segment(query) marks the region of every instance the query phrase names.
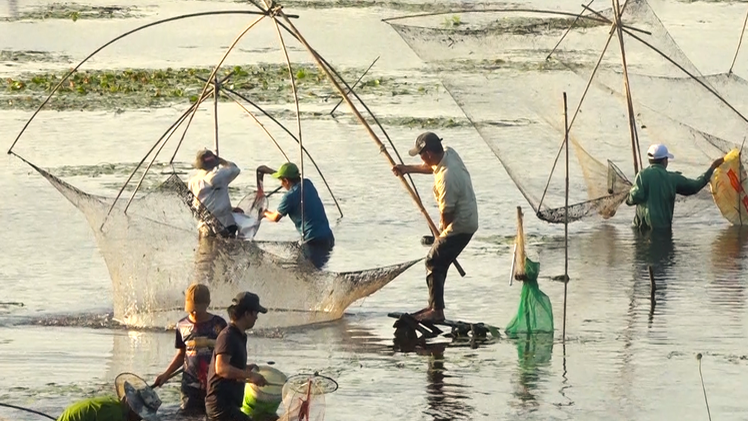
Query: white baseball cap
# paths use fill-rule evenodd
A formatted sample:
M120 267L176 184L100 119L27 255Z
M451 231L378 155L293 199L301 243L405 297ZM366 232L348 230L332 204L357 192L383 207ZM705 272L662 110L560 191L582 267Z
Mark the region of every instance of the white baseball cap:
M650 146L648 150L647 155L649 159L657 160L666 158L670 160L674 160L674 155L670 154L666 146L662 144L655 144Z

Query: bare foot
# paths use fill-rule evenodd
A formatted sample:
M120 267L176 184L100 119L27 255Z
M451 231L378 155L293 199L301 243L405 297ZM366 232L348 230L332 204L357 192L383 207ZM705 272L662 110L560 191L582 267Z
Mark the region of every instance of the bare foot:
M422 314L432 309L430 307L426 307L414 313L411 313L410 316L416 318L417 318Z
M441 322L445 320L443 310L430 309L426 311L415 316L416 320L420 321L431 322Z

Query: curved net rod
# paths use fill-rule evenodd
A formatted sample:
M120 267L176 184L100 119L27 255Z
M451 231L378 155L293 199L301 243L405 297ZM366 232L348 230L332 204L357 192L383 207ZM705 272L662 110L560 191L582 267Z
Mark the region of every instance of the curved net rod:
M254 27L268 15L264 13L259 13L260 16L242 30L227 49L223 56L215 66L211 73L207 78L208 82L206 82L200 95L201 98L208 90L217 74L218 70L231 52L241 39ZM189 127L197 112L197 108L194 108L191 113L181 139L177 145L171 158L169 163L172 164L180 148Z
M239 92L227 87L222 87L222 90L236 96L249 104L275 123L295 141L300 144L300 141L293 132L292 132L272 115L244 95ZM335 204L341 218L343 217L343 213L338 201L324 175L314 159L305 147L301 146L302 150L310 160L314 166L323 181ZM289 160L286 155L286 160Z
M219 11L201 12L176 16L149 23L136 28L114 38L95 50L80 62L76 66L63 76L56 86L52 90L48 96L35 111L23 127L6 153L10 154L17 143L27 128L37 115L46 105L52 97L62 85L74 73L91 58L107 47L124 38L132 34L151 27L170 22L186 19L198 17L220 15L243 14L248 15L265 15L261 12L242 10L227 10L223 11ZM298 18L298 15L287 15L291 18Z
M301 229L301 236L303 242L305 224L304 189L304 150L302 136L300 109L295 75L294 75L287 47L280 29L278 20L275 17L275 13L282 9L278 6L274 6L272 0L264 0L269 10L272 10L273 23L275 28L286 64L289 77L291 84L291 89L294 101L298 134L298 138L301 182L299 183L300 193Z
M252 112L247 109L244 105L235 98L227 93L222 91L221 95L231 100L253 120L269 138L283 156L288 163L290 160L288 156L282 148L275 138Z

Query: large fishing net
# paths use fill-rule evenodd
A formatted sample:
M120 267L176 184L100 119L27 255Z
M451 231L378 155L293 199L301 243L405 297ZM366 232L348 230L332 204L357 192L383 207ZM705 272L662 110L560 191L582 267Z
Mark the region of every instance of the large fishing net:
M540 264L527 258L524 245L524 234L521 209L518 207L518 228L512 265L511 277L522 281L522 287L519 304L516 316L511 320L505 330L508 336L516 337L520 334L548 333L553 334L554 328L552 306L549 297L540 290L538 283L539 268Z
M293 141L300 149L297 161L304 177L304 163L313 166L323 183L327 183L318 166L301 141L301 113L299 95L315 95L315 83L303 83L304 71L295 72L287 47L292 41L313 60L339 93L348 99L341 86L346 84L336 70L309 45L279 5L267 0L264 4L253 2L259 11L228 11L199 13L173 17L141 26L115 38L87 57L63 77L21 131L9 151L33 167L82 212L91 228L112 279L114 318L129 325L159 327L171 325L184 315L184 290L193 282L208 284L211 291L211 308L222 313L238 292L248 290L260 295L263 305L273 310L258 321L256 328L271 328L327 321L339 318L350 304L377 291L419 260L371 269L340 273L317 269L302 255L300 241L253 241L268 203L259 175L256 191L242 193L243 199L238 204L243 211L233 214L239 228L237 238L218 235L198 236L198 223L204 224L211 233L223 233L227 228L196 199L175 169L175 159L195 115L208 98L215 97L213 131L215 152L218 156L218 97L225 97L236 104L282 153L287 161L292 161L277 141ZM31 122L67 79L97 52L130 34L163 23L210 14L248 14L255 14L215 66L199 95L194 96L188 109L156 141L113 198L88 194L15 154L13 148ZM282 61L288 71L288 86L293 98L298 130L295 134L244 94L232 88L231 77L241 68L234 68L225 61L239 41L261 22L265 28L277 32ZM154 164L163 168L172 168L172 173L163 175L148 173ZM171 160L160 155L170 141ZM131 194L128 201L122 195L126 190ZM116 138L126 138L125 134L117 132ZM179 130L183 136L173 136Z
M431 67L500 162L540 219L554 223L564 223L564 162L561 147L565 136L563 94L568 98L570 163L569 221L592 216L611 218L622 204L636 172L647 165L646 148L652 143L665 143L676 157L670 169L681 171L688 177L695 177L707 170L712 160L741 144L748 125L740 111L748 85L735 75L703 76L678 46L645 0L630 0L621 6L622 37L610 29L615 16L611 7L575 19L578 13L521 9L496 9L397 18L387 21L421 59ZM677 207L684 215L695 214L709 208L717 213L707 189ZM623 61L625 57L635 125L630 124Z
M83 213L91 227L112 279L115 318L129 325L152 327L161 327L174 323L183 313L184 298L183 292L196 276L196 260L199 248L195 214L201 213L188 205L191 201L183 181L173 174L158 187L133 201L127 213L123 212L124 203L117 204L110 216L106 215L112 199L83 192L35 165L30 164ZM213 274L210 284L212 307L224 310L239 291L251 290L260 296L264 306L275 310L258 321L258 327L279 327L333 320L340 317L350 304L377 291L419 260L366 270L350 272L335 272L312 270L300 262L292 250L298 247L297 242L276 242L266 249L261 242L237 238L218 240L224 243L212 260ZM248 197L258 197L253 191Z

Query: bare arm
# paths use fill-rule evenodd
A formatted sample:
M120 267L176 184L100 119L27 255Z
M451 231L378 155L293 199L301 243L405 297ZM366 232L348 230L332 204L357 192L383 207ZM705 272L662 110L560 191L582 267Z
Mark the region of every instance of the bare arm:
M186 349L182 348L177 350L177 351L171 362L164 372L158 376L154 382L156 386L160 386L164 384L173 373L184 364L185 350Z
M215 371L217 375L223 378L256 384L260 386L266 384L265 379L259 374L252 371L257 366L253 364L242 370L230 365L230 355L226 354L217 354L215 360Z
M265 218L273 222L278 222L282 217L283 216L276 211L272 211L266 210L264 213Z
M433 169L425 163L420 165L402 165L404 164L395 165L392 169L393 173L397 176L414 173L417 174L433 174Z
M447 211L449 212L441 213L441 229L443 230L445 229L454 221L455 215L454 211Z

